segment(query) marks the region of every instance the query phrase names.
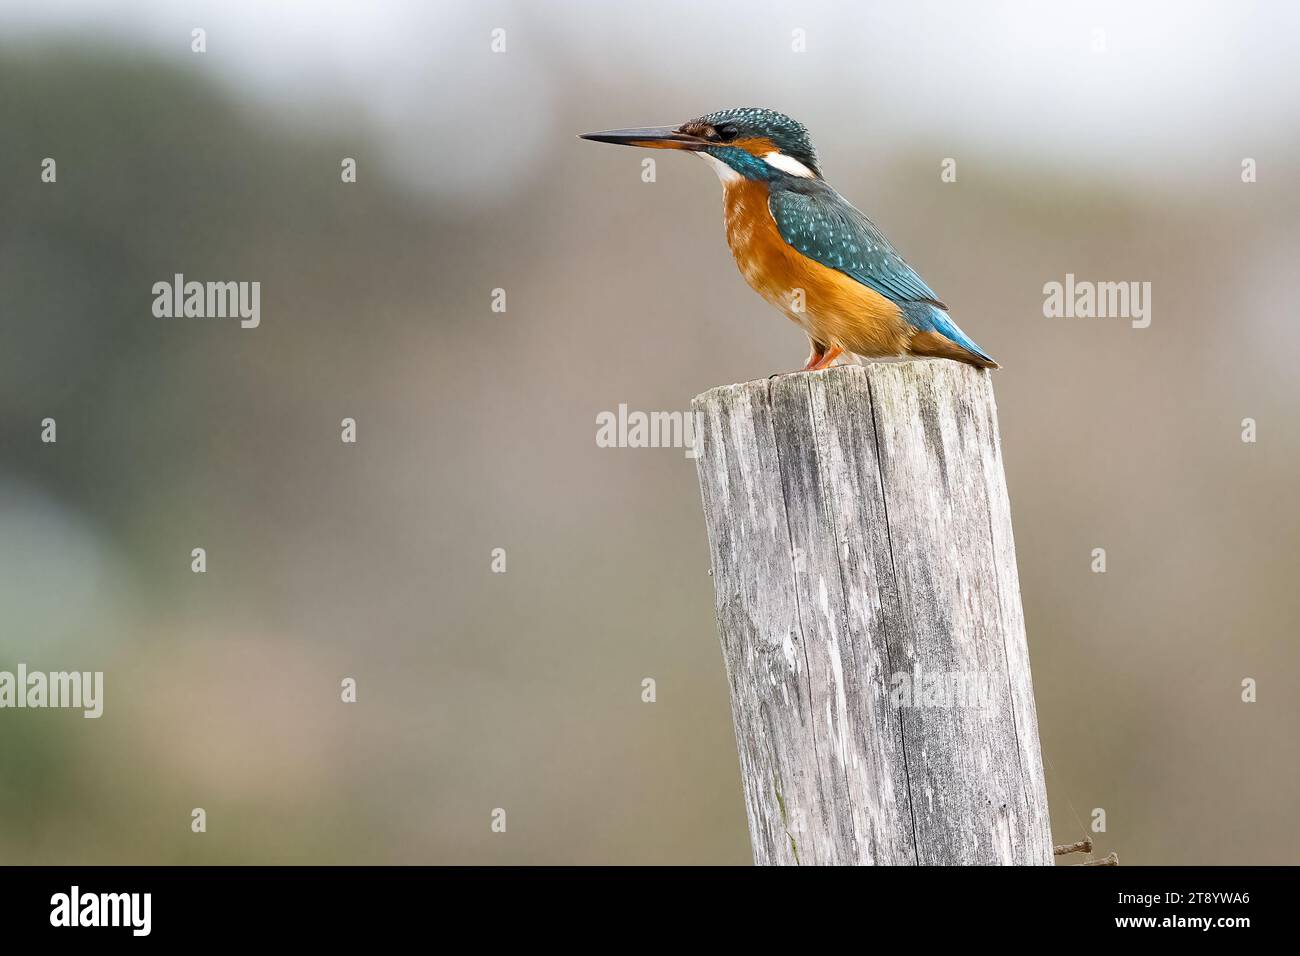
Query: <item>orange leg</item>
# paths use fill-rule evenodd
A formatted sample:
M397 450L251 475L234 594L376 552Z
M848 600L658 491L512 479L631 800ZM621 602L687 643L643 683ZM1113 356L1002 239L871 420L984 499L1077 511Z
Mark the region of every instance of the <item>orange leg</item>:
M810 338L811 348L810 356L806 364L800 371L813 371L825 369L843 353L843 349L838 347L828 347ZM772 378L782 374L794 374L792 373L775 373Z
M825 369L831 365L839 356L843 354L843 348L832 346L823 355L819 356L814 360L811 360L805 371L813 371Z

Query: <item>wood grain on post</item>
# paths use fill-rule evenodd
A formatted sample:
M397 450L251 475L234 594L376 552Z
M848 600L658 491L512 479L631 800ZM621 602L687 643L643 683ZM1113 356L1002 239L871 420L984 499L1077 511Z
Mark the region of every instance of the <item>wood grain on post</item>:
M712 389L693 401L701 447L697 460L712 557L717 619L727 671L752 844L758 864L1052 864L1053 853L1012 532L990 376L971 367L941 360L847 366Z

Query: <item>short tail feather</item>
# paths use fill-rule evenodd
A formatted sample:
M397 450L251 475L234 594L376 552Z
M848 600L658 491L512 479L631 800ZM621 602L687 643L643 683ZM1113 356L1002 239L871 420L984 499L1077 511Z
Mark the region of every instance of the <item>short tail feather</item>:
M916 301L902 303L900 307L906 320L916 330L910 345L911 354L948 358L984 368L999 368L998 363L970 339L943 310L927 302Z

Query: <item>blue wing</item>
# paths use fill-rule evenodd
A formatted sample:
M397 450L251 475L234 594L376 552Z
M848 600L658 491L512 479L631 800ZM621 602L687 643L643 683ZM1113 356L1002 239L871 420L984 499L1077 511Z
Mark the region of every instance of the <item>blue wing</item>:
M769 208L782 238L795 249L825 266L838 270L895 302L917 301L930 303L942 309L946 307L913 269L902 258L872 222L825 183L815 180L799 184L799 189L773 188L770 193Z
M821 180L800 180L785 187L776 186L770 191L769 208L781 236L794 249L825 266L839 271L897 304L908 322L919 330L937 332L966 349L985 358L990 358L946 316L947 307L896 251L873 222Z

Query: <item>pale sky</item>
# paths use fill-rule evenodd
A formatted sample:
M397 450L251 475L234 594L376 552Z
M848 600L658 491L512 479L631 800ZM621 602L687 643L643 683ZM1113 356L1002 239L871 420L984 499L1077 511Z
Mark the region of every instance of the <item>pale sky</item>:
M511 149L479 151L470 162L449 163L448 181L455 190L487 189L522 166L557 129L550 120L563 97L606 106L595 90L558 89L554 63L605 80L631 106L661 115L593 118L592 127L679 121L689 116L732 105L772 105L800 115L821 144L858 144L869 129L885 131L873 145L885 151L916 139L984 144L990 149L1098 171L1116 170L1152 186L1197 176L1191 154L1222 148L1227 156L1263 154L1286 145L1300 123L1300 75L1291 45L1300 28L1300 5L1281 2L1032 2L710 3L676 0L651 4L572 0L512 4L446 0L275 0L268 2L141 0L0 0L0 31L5 43L22 44L37 34L63 34L193 62L188 34L195 25L208 30L208 68L221 83L293 113L310 103L317 110L334 102L361 105L390 142L383 152L394 174L414 175L402 157L437 148L449 132L508 118ZM506 28L509 60L488 53L491 29ZM790 51L794 29L806 30L807 52Z

